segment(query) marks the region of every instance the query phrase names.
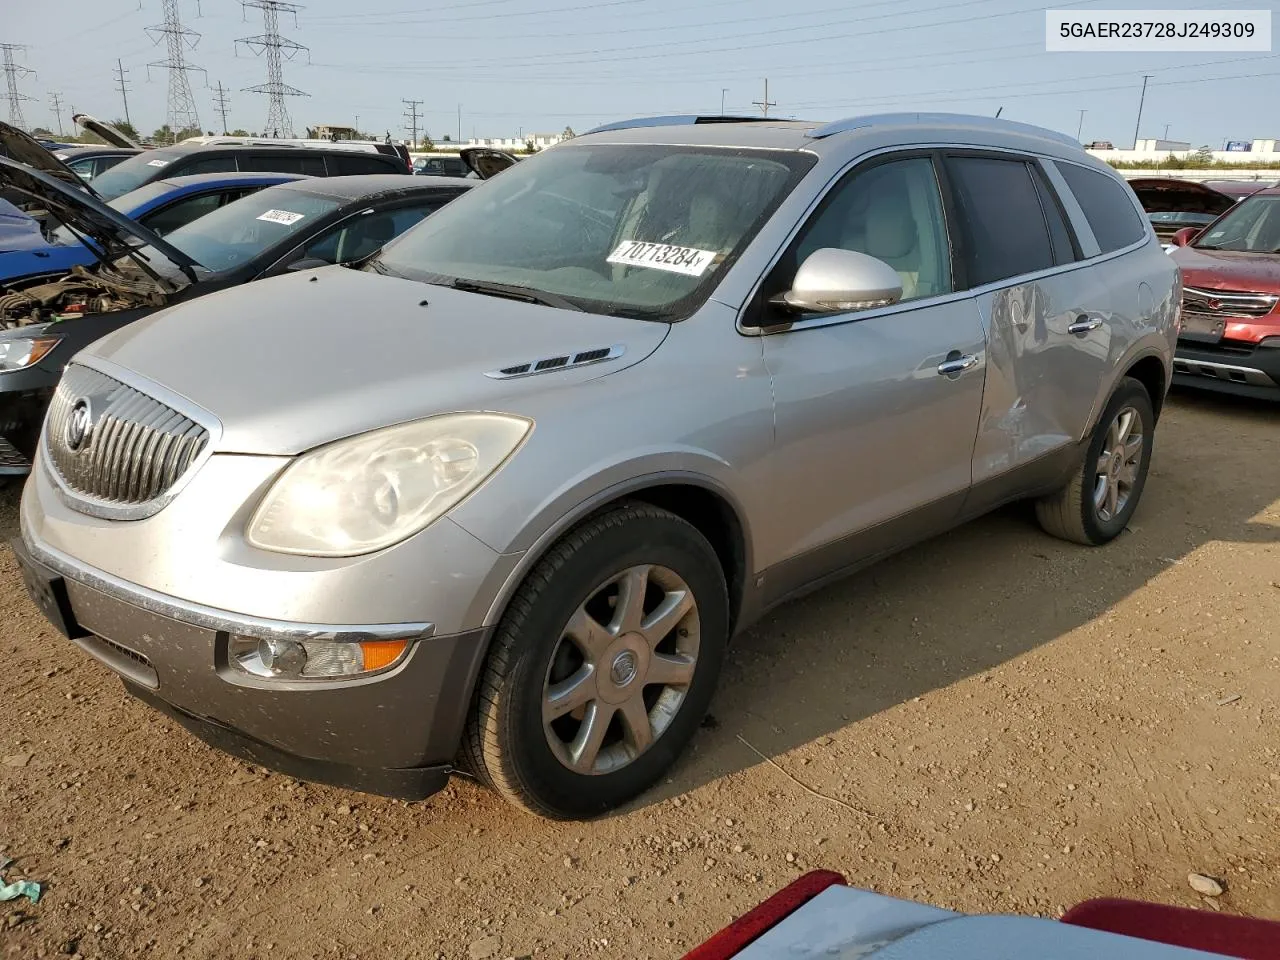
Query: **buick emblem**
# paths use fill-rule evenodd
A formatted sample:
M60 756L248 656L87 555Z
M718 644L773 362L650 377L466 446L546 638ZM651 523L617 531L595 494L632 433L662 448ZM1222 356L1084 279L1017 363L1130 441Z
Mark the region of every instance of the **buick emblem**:
M88 441L93 427L91 407L88 398L81 398L74 404L65 429L65 441L69 451L78 452Z
M1221 300L1214 298L1207 299L1207 306L1213 310L1220 310L1223 304Z

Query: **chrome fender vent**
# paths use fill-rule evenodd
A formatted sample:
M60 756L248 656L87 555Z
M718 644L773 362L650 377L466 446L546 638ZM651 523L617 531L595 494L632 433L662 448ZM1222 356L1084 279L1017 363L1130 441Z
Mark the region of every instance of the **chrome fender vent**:
M486 372L486 376L495 379L510 379L535 375L617 359L625 353L625 345L616 345L609 347L597 347L557 356L550 357L509 365L494 371Z

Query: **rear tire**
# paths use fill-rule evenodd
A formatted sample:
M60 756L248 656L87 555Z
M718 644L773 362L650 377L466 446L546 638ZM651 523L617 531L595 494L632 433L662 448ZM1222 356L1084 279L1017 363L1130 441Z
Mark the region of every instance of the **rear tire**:
M1051 535L1076 543L1095 546L1107 543L1121 533L1137 508L1150 466L1155 419L1150 396L1138 380L1126 377L1119 384L1102 415L1088 445L1082 462L1069 482L1063 488L1035 502L1037 517L1042 528Z
M624 503L586 520L553 546L531 571L507 606L479 679L463 744L463 762L477 777L515 805L552 819L582 819L602 814L636 797L662 776L680 754L706 713L721 666L728 637L728 599L724 574L712 546L692 525L673 514L643 503Z

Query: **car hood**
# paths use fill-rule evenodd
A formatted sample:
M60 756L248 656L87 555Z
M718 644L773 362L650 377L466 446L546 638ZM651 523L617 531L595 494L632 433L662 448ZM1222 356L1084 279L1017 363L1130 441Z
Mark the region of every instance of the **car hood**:
M122 256L134 257L134 247L139 243L147 245L193 279L191 269L197 263L156 234L77 187L71 187L49 174L0 157L0 189L12 190L43 205L62 223L96 243L101 253L100 258L109 261ZM140 265L148 274L153 270L142 261Z
M1184 285L1202 289L1280 294L1280 255L1249 253L1200 249L1190 246L1175 248L1170 254L1182 272Z
M4 199L0 199L0 252L37 249L48 246L48 242L44 237L38 222Z
M459 151L459 156L480 179L488 179L503 171L518 162L518 158L507 152L490 148L464 148Z
M1136 178L1129 181L1129 185L1133 189L1145 211L1149 213L1172 213L1179 212L1217 215L1233 207L1236 202L1234 198L1201 183L1165 178Z
M141 145L113 126L86 114L78 113L73 115L73 121L82 128L96 135L112 146L136 149L142 149Z
M563 310L477 294L341 267L329 267L252 283L209 295L142 319L89 347L86 353L143 376L214 414L223 425L219 451L249 454L291 455L330 441L387 425L458 410L504 410L520 413L520 397L609 375L642 360L656 349L670 329L667 324ZM496 375L501 370L550 360L546 372L512 376ZM609 349L615 358L578 364L556 360Z
M40 171L81 191L88 189L83 180L68 167L56 158L52 152L23 131L7 123L0 122L0 159L6 157Z

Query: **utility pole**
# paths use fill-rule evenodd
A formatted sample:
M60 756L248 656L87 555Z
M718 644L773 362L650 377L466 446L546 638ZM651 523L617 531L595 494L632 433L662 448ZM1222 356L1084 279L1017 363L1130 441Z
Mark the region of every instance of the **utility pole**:
M115 78L119 85L123 102L125 121L132 127L127 98L127 91L126 80L127 72L122 66L121 60L118 58Z
M402 103L406 106L407 111L404 116L407 121L405 128L411 132L412 144L412 148L416 150L418 146L418 135L417 137L419 115L418 114L418 108L425 102L421 100L402 99Z
M180 19L177 0L163 0L164 21L162 25L145 28L155 43L166 42L167 59L148 64L148 74L151 67L166 69L169 75L166 119L175 142L180 130L201 129L198 113L187 73L195 71L204 73L204 68L185 62L185 50L194 50L200 38L200 34L183 26Z
M58 92L50 92L49 95L53 111L55 115L59 137L65 136L61 122L61 94Z
M1083 120L1087 110L1083 109L1079 109L1079 119L1077 133L1077 140L1080 141L1082 133Z
M1168 140L1168 134L1171 123L1166 123L1164 130L1164 135L1163 139Z
M763 112L763 116L767 118L769 108L777 104L769 100L768 95L768 81L766 77L764 81L764 96L762 101L753 101L753 105L761 107Z
M228 134L227 125L227 114L229 101L224 91L223 86L219 80L217 87L218 92L215 98L216 107L221 117L222 123L222 132L224 136Z
M462 111L461 104L459 104L457 110L457 141L461 143L462 115Z
M1145 92L1149 79L1151 79L1151 75L1144 75L1137 118L1135 125L1134 142L1134 150L1136 147L1145 97Z
M725 96L728 92L728 88L721 88L721 101L720 114L723 116L725 113Z
M237 39L236 44L243 44L257 55L266 55L268 70L268 83L243 89L247 92L267 94L269 101L266 129L278 137L293 137L292 121L285 104L285 96L310 96L303 91L282 82L282 58L291 60L300 52L309 52L307 47L279 35L278 19L281 11L294 16L296 27L299 5L278 0L242 0L242 8L257 8L263 11L264 33L256 36Z
M20 129L26 129L26 123L22 109L22 101L34 101L34 99L20 93L17 85L18 77L35 76L35 72L14 62L14 53L26 51L26 45L7 43L0 43L0 50L3 54L3 65L6 81L10 124Z

